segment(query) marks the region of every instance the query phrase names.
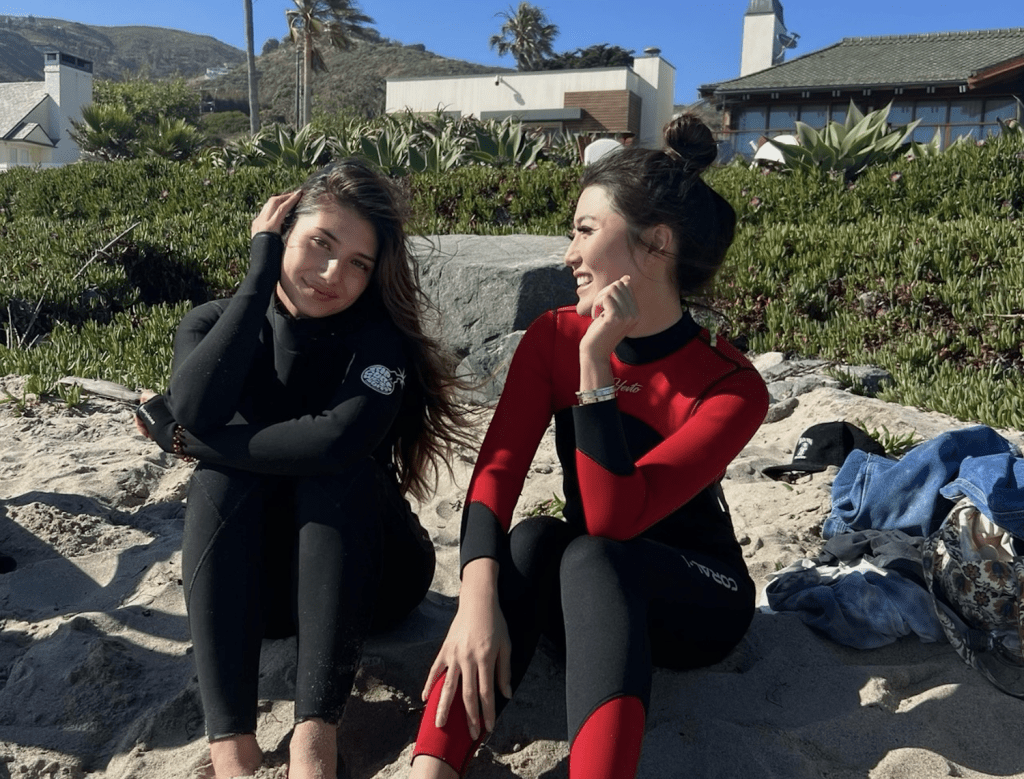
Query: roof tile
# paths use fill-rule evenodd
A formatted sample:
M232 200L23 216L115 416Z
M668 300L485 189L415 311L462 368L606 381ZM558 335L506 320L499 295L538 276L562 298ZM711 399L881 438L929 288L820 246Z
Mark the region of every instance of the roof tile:
M763 91L773 89L808 89L962 83L986 68L1024 55L1024 28L908 35L846 38L833 45L744 77L702 87L702 92Z

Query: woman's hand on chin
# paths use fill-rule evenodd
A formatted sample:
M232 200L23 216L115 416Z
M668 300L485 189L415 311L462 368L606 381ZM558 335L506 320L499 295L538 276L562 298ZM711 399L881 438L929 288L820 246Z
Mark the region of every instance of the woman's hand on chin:
M264 205L260 212L253 221L251 227L251 237L261 232L271 232L280 234L287 216L298 203L302 195L302 189L291 192L272 196Z
M580 344L580 351L595 359L608 359L617 345L632 331L639 321L640 313L636 299L630 284L630 277L625 275L600 290L595 297L591 312L592 321Z

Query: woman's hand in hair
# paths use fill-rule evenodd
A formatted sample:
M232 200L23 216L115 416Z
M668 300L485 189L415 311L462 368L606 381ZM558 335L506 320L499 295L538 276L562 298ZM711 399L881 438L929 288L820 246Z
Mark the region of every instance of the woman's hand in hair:
M495 701L496 690L507 698L511 698L511 645L506 622L499 605L496 592L497 562L487 557L469 562L464 569L457 613L429 673L422 697L426 700L435 681L442 673L446 673L435 718L435 725L440 728L446 724L450 708L454 703L460 680L462 684L462 703L465 707L471 736L475 740L481 735L481 723L485 732L493 731L496 716Z
M302 189L291 192L273 196L265 203L262 209L252 222L251 229L251 237L261 232L271 232L280 234L287 216L298 203L302 195Z
M630 284L631 280L629 276L625 275L600 290L595 297L591 313L592 321L580 344L581 355L585 354L594 360L607 360L615 348L633 329L637 325L640 315L639 307Z

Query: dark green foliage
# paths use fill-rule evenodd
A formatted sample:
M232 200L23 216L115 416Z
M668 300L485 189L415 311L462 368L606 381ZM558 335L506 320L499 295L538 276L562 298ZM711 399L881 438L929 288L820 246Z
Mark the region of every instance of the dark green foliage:
M744 334L755 351L774 350L884 367L893 373L897 382L882 393L886 399L940 410L964 419L1024 428L1024 227L1024 143L1009 135L990 139L980 146L962 144L940 156L894 162L868 169L853 185L814 173L765 173L734 165L714 171L710 181L736 206L741 228L716 286L715 307L730 317L729 334Z
M774 350L856 364L875 364L890 370L897 381L883 391L884 398L998 426L1024 428L1024 139L1015 132L976 145L963 145L941 155L870 167L850 186L839 177L792 173L768 173L734 165L709 171L708 180L738 209L738 237L709 302L729 318L723 335L746 337L753 351ZM231 293L246 271L249 222L269 195L298 185L308 170L275 166L228 169L152 158L106 164L83 164L43 171L21 168L0 175L0 240L4 241L3 284L0 288L0 373L34 374L47 387L66 373L161 388L170 362L171 334L182 313L195 302ZM403 177L413 199L413 233L517 233L562 234L568 229L578 190L579 169L541 161L535 168L470 166ZM137 221L138 225L91 263L97 251Z
M634 50L628 50L616 45L602 43L553 55L540 63L538 70L553 70L632 66L634 58Z
M51 391L56 380L67 374L159 387L166 383L174 325L183 313L198 302L230 295L247 271L249 223L270 194L294 188L307 176L309 168L272 166L226 169L208 164L186 165L155 158L99 164L82 164L40 171L25 167L0 175L0 240L4 241L3 285L0 289L0 373L35 374ZM473 167L454 173L416 178L411 183L417 213L447 200L445 226L451 230L499 233L559 231L569 221L578 171L548 168L549 172ZM128 229L123 237L97 258L97 252ZM457 197L469 188L477 191L472 198Z
M203 114L199 126L208 136L222 142L234 136L248 134L250 127L249 116L241 110L231 110L229 111L220 111Z
M442 174L420 174L411 178L414 217L413 232L428 234L509 234L514 233L565 234L569 229L577 195L580 170L541 163L536 169L526 170L519 168L465 167Z
M125 81L95 80L93 87L93 102L97 105L112 105L122 107L138 122L143 124L154 123L162 116L171 119L182 119L194 125L198 122L200 113L200 92L186 83L185 79L179 77L163 81L135 78Z

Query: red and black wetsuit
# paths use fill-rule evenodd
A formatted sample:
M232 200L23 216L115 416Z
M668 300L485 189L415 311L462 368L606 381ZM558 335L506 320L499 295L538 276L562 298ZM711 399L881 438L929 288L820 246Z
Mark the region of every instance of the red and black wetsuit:
M512 640L513 686L521 680L542 630L565 643L570 776L594 778L632 776L636 769L650 689L652 664L687 669L714 663L726 655L743 636L753 615L755 588L748 574L719 485L726 467L756 431L767 409L767 391L759 374L739 352L725 342L714 343L687 313L672 328L648 337L623 339L610 362L618 391L617 400L577 406L575 394L580 382L579 344L591 321L567 307L541 316L528 330L516 352L469 489L463 520L461 555L463 565L482 556L499 560L499 598ZM565 522L547 518L525 519L509 532L513 511L537 446L552 416L556 423L556 446L564 472ZM441 685L435 683L415 751L440 757L462 773L473 751L462 705L454 704L445 729L432 726Z
M249 272L233 298L203 304L185 315L177 331L169 392L145 404L139 414L162 449L194 457L199 463L190 481L183 539L182 570L188 616L209 737L256 732L260 644L263 637L298 634L295 718L338 722L353 681L365 635L372 626L393 624L418 604L429 587L434 568L434 548L399 491L391 463L392 447L421 400L404 379L411 362L405 342L371 286L349 309L325 318L295 319L281 309L274 298L284 249L280 235L262 232L253 238Z

